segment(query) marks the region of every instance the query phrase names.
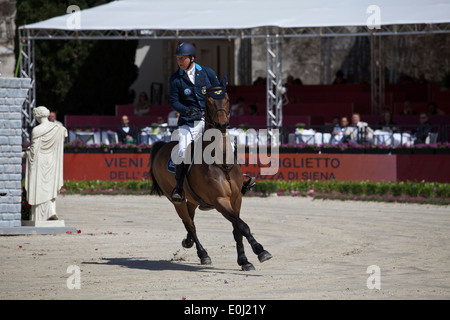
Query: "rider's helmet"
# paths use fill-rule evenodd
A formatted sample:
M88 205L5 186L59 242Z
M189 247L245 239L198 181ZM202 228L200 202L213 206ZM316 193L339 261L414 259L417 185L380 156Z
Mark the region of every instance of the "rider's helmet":
M195 47L192 44L184 42L180 44L179 44L176 49L175 56L189 56L196 57L196 51Z

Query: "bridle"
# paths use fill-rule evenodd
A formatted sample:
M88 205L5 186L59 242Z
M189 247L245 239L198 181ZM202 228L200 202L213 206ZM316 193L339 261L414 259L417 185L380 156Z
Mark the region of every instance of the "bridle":
M208 106L207 104L206 108L205 119L205 123L211 127L218 129L223 133L224 133L229 126L229 121L231 113L231 110L230 101L227 95L228 110L225 109L227 108L217 108L212 116ZM217 99L209 93L216 91L222 90L225 91L226 89L220 86L218 86L207 89L206 94L210 97L215 100L221 100L224 98L220 99ZM216 122L215 120L219 112L224 112L226 116L227 120L225 124L221 124Z
M217 101L220 100L227 99L228 109L224 108L216 108L213 116L212 117L210 109L207 102L206 108L205 117L205 123L210 127L220 130L222 134L225 134L226 130L229 126L229 121L231 113L231 108L230 101L227 95L226 96L225 88L221 86L218 86L207 89L206 94L213 99ZM224 164L220 165L212 163L222 170L225 174L227 180L231 189L231 181L230 172L233 168L235 164ZM224 112L226 116L227 120L224 124L217 123L214 119L215 119L219 112ZM211 94L212 92L216 92L222 89L225 93L224 98L218 98ZM224 158L226 154L226 150L223 150Z

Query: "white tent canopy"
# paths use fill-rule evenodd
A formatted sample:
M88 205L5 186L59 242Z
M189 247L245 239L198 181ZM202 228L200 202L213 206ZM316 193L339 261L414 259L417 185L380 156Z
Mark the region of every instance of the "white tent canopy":
M365 26L372 12L367 10L372 4L379 7L380 25L419 24L437 24L450 22L450 0L345 0L341 1L329 0L224 0L215 1L195 0L121 0L81 11L78 28L84 30L188 30L247 29L268 26L274 26L282 28L301 28L347 26ZM27 29L47 29L70 30L74 28L73 20L68 23L71 13L40 22L24 26Z

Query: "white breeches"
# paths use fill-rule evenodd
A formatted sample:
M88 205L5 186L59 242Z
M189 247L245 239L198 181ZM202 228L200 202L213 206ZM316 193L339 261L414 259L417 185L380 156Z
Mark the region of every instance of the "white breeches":
M194 123L194 127L191 127L187 125L183 125L178 128L178 143L179 149L178 153L179 157L184 158L185 156L186 150L190 143L195 140L201 136L204 130L205 126L205 122L206 121L202 120L201 121L197 121Z

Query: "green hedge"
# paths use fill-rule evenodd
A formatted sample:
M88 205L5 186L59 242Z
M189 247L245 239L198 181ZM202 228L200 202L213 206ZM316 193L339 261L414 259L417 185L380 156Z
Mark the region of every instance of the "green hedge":
M309 196L319 199L366 200L379 201L412 202L423 203L450 204L450 184L442 183L420 181L392 182L378 182L364 181L360 182L344 181L310 181L312 180L300 181L264 180L257 182L256 186L247 194L250 196L267 196L274 193L280 196ZM144 195L149 193L152 182L147 180L111 181L89 180L91 181L65 181L62 194L140 194Z
M365 181L359 182L330 180L332 181L313 181L309 180L301 181L283 181L279 180L271 181L268 180L264 181L258 181L254 191L262 193L262 195L268 195L268 193L297 191L301 194L306 195L314 189L314 193L339 193L353 195L387 195L398 196L402 195L414 197L420 196L427 198L433 197L444 198L450 198L450 184L442 183L420 181L420 182L413 181L401 182L379 182Z

